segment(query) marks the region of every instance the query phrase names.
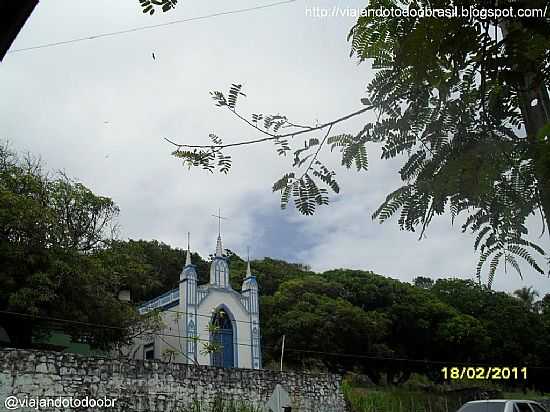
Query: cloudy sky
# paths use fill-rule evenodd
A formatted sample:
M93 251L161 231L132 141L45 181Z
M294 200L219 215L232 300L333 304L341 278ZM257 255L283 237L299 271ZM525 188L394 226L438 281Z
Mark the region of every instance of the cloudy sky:
M297 1L248 12L230 14L22 52L18 49L269 4L271 0L180 0L177 8L169 13L142 14L138 0L52 0L40 2L0 66L0 138L9 140L15 150L41 156L51 170L64 170L97 193L111 197L120 207L121 238L157 239L177 247L186 247L187 231L191 232L192 248L204 256L214 250L218 222L211 216L219 207L226 218L222 227L224 246L244 256L248 244L253 258L266 256L309 264L315 271L342 267L367 269L408 282L418 275L472 277L477 261L471 235L461 233L459 226L452 227L448 216L433 222L424 240L418 242L416 234L400 231L395 220L382 225L369 218L388 192L399 185L397 170L402 158L395 162L381 161L376 146L369 149L369 172L359 173L338 168L336 156L324 151L321 159L335 165L343 192L312 217L304 217L291 208L281 211L278 195L271 192L271 184L290 168L290 160L276 156L271 143L232 151L234 167L228 176L184 168L178 160L170 156L172 148L162 139L166 137L184 143L206 143L209 133L216 133L228 142L259 136L213 103L208 93L212 90L226 91L232 83L242 83L247 97L238 103L242 112L283 113L296 122L308 123L325 122L360 108L364 90L373 73L367 64L358 65L349 55L348 32L355 20L351 17L314 18L305 13L308 7L333 7L335 0ZM495 284L496 289L511 290L531 284L542 293L550 292L550 280L525 268L523 282L514 272L498 272ZM371 113L338 126L333 132L356 132ZM363 7L363 1L349 0L343 3L350 7ZM547 235L541 242L550 249Z

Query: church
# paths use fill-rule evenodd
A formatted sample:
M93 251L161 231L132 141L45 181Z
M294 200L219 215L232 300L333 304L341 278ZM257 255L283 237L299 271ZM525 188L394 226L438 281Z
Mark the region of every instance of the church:
M260 336L258 286L256 279L251 272L249 259L240 292L233 289L230 284L228 258L224 256L221 237L218 232L216 249L210 268L210 280L208 284L198 285L196 269L191 260L191 254L188 246L185 264L180 275L179 287L163 294L141 305L138 309L142 315L152 310L160 310L163 330L153 334L147 334L136 340L129 355L135 359L155 359L183 363L215 366L229 368L241 368L258 369L262 368Z

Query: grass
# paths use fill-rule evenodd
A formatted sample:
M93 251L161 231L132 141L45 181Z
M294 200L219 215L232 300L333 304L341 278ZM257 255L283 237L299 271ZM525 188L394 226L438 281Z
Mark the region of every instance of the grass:
M191 404L184 408L179 410L179 412L264 412L264 409L258 406L243 402L227 401L220 398L216 398L211 406L207 403L196 400Z
M545 399L550 397L550 394L542 394L539 392L530 391L524 392L519 391L517 392L509 392L505 391L504 393L503 391L503 398L506 399L513 399L538 400Z
M418 390L412 390L400 388L378 388L374 389L356 388L344 384L343 388L345 396L351 408L352 412L454 412L463 404L462 400L457 397L453 398L446 396L437 394L433 394Z
M546 396L532 391L523 392L519 391L515 392L503 391L501 387L490 382L472 381L456 382L452 384L440 385L429 384L421 379L412 378L412 383L398 387L394 386L380 386L362 387L351 379L344 380L342 387L345 398L352 412L454 412L467 401L472 400L472 390L486 391L496 397L508 399L525 399L538 400Z

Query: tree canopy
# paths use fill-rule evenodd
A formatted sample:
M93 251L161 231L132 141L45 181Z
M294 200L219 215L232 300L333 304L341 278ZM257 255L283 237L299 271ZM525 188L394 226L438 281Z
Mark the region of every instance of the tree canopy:
M308 266L267 258L251 261L252 271L257 277L260 288L261 321L263 357L266 364L278 363L282 336L286 336L285 365L292 367L318 368L340 372L354 370L368 374L374 382L403 383L413 372L423 373L435 380L441 380L440 362L450 363L525 365L534 368L530 384L542 387L550 381L548 370L540 367L550 364L547 348L550 343L550 294L537 300L533 289L520 290L516 296L494 291L471 280L417 277L413 285L365 271L338 269L315 274ZM0 260L0 322L16 347L31 347L34 338L60 329L78 341L84 341L97 348L109 349L155 326L155 320L139 316L133 306L118 300L118 291L130 288L135 305L176 287L185 259L184 251L157 241L113 239L110 234L119 210L111 199L94 194L84 186L61 175L46 175L37 161L19 158L3 147L0 156ZM232 286L238 290L246 272L246 261L228 250ZM201 284L209 279L209 262L194 253L193 259Z
M33 335L51 331L52 318L76 321L62 323L62 328L76 338L83 339L97 347L106 347L117 341L123 341L127 336L126 328L137 319L137 314L131 306L118 300L119 289L131 287L138 296L156 284L151 265L134 250L124 249L111 239L119 209L110 198L96 195L80 183L73 181L63 174L53 176L45 174L40 162L29 157L19 158L5 146L0 146L0 273L0 320L15 346L30 347ZM103 325L105 328L90 328L86 322ZM48 326L42 327L47 320Z
M495 292L470 280L456 279L438 279L429 290L364 271L337 269L318 274L304 274L300 277L282 281L273 295L261 293L261 318L265 360L269 363L278 361L281 348L281 336L285 334L285 359L288 364L300 367L320 367L338 371L354 370L368 374L373 381L395 383L405 382L412 372L423 373L437 381L441 379L440 364L528 364L534 368L547 365L550 361L544 348L550 338L547 311L536 314L519 299L503 292ZM543 369L528 384L544 386L550 375L550 370Z

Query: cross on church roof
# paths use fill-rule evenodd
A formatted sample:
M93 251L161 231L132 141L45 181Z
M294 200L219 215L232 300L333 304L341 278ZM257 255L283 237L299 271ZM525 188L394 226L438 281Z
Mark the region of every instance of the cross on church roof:
M184 265L188 266L191 265L191 261L190 246L190 232L188 232L187 253L186 251L186 264Z
M223 248L221 240L221 219L222 219L226 220L227 218L221 216L221 212L219 208L218 210L218 215L211 215L214 217L218 218L218 236L216 248L216 256L220 256L219 257L223 256Z
M221 235L221 221L222 219L227 220L227 218L221 216L221 212L219 208L218 211L218 215L211 215L214 217L218 218L218 233L220 237Z
M246 276L247 278L253 275L251 273L250 262L250 248L251 247L247 246L247 263Z

